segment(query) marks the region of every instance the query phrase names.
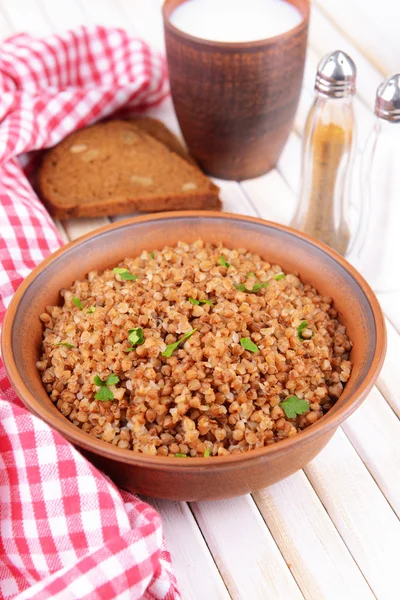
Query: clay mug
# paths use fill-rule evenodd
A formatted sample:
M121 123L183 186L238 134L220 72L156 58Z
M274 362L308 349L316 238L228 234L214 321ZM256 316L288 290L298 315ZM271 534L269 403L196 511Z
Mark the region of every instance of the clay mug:
M242 180L259 176L269 171L276 165L292 127L301 91L306 52L310 7L309 0L286 0L300 11L302 19L297 26L281 35L251 42L215 42L193 36L179 29L171 23L170 17L174 10L186 0L166 0L163 7L163 13L167 58L172 98L183 136L191 153L198 163L208 174L225 179Z

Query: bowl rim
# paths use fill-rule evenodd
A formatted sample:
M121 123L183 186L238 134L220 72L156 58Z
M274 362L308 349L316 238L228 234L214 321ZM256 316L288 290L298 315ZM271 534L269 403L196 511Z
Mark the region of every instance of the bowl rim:
M171 20L171 16L175 9L187 0L181 0L181 2L170 11L170 4L175 0L164 0L162 8L162 15L165 32L169 32L182 39L212 50L229 52L244 51L253 51L276 44L279 40L288 39L295 36L304 29L307 30L309 23L311 7L310 0L298 0L304 3L301 9L291 0L287 1L300 12L302 18L298 24L290 29L274 36L259 39L251 41L233 42L226 42L216 41L200 37L190 34L174 25Z
M21 284L12 298L5 315L1 340L2 356L7 375L13 388L26 407L73 444L98 456L134 466L148 466L157 470L171 469L174 465L189 470L200 468L226 468L285 452L295 446L299 449L330 431L335 429L356 410L371 390L382 367L386 351L386 331L384 317L378 301L370 286L356 269L334 250L308 235L290 227L256 217L216 211L176 211L170 212L148 214L125 219L103 226L76 239L63 246L40 263ZM24 295L35 278L60 257L81 244L104 233L139 223L182 218L215 218L248 222L272 228L295 236L309 243L331 257L356 281L367 299L374 318L376 334L376 348L367 376L359 387L357 393L331 416L330 411L319 421L292 438L287 438L274 444L239 454L220 456L214 462L205 457L196 457L186 461L176 462L176 457L153 456L115 447L104 441L93 438L71 423L65 417L65 425L59 426L48 419L41 402L30 392L17 368L12 351L12 332L15 314Z

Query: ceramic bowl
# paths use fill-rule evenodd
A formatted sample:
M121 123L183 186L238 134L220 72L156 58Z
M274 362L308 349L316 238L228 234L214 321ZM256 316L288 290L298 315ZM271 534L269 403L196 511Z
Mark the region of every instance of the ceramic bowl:
M199 500L224 498L255 491L283 479L311 461L326 444L340 425L364 400L378 376L385 355L386 341L384 320L378 301L367 283L344 259L324 245L287 227L255 218L210 212L179 212L137 217L106 226L63 247L38 266L20 286L9 307L4 322L2 341L2 353L7 373L16 392L30 410L58 431L123 488L151 496L179 500ZM126 257L134 257L144 249L156 250L179 241L191 242L200 238L206 241L221 242L231 248L245 247L290 272L298 272L302 280L313 285L324 295L332 297L340 319L354 345L351 354L354 369L342 395L332 409L319 421L293 438L284 440L274 445L240 454L213 458L192 458L184 460L146 455L118 448L90 436L75 426L57 410L46 394L35 364L39 357L42 332L39 316L47 306L60 302L59 290L72 284L74 280L84 278L89 270L110 268Z

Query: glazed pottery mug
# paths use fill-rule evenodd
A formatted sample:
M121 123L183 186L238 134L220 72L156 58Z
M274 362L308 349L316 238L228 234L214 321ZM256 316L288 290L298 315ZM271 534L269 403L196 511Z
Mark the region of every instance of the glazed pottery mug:
M172 15L185 2L193 3L198 0L165 0L163 12L167 58L172 98L179 123L189 150L200 166L209 174L220 178L241 180L255 177L267 172L276 165L292 127L301 91L306 51L310 7L309 0L280 0L295 7L299 14L299 22L294 28L273 37L246 42L232 42L210 41L185 32L174 24Z

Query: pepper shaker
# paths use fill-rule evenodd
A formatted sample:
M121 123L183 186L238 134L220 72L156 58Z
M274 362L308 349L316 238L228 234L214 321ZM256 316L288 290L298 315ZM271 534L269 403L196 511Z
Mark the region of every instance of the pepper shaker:
M350 231L347 223L346 210L346 201L352 164L355 135L355 126L352 99L355 91L356 67L351 58L342 51L338 50L323 58L319 64L315 84L315 100L308 116L303 137L302 164L302 183L299 204L292 223L293 227L309 234L332 247L341 254L345 254L350 240Z
M376 292L388 292L400 289L400 275L398 261L400 254L400 236L399 232L400 218L400 73L387 78L378 88L376 97L375 110L376 119L366 144L361 163L360 200L360 223L347 257L361 272Z

